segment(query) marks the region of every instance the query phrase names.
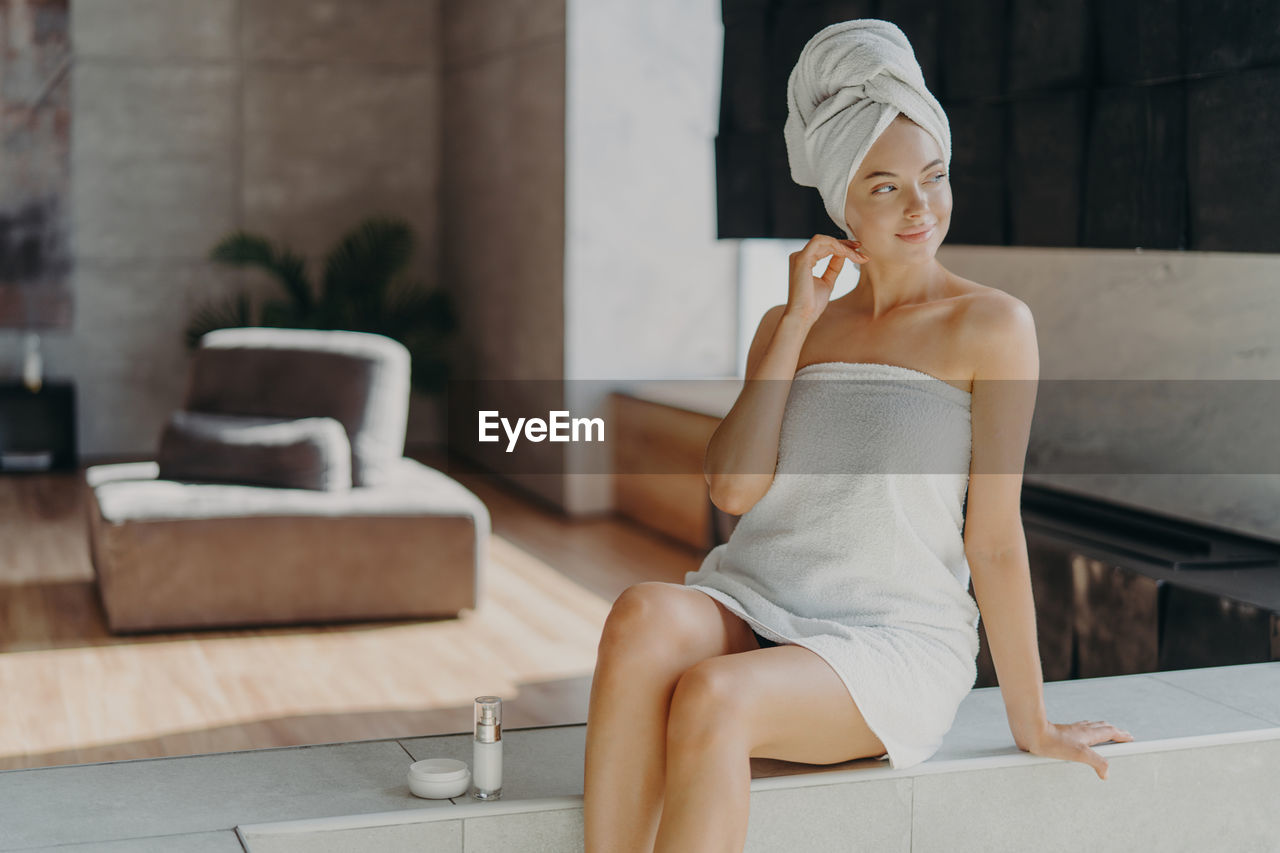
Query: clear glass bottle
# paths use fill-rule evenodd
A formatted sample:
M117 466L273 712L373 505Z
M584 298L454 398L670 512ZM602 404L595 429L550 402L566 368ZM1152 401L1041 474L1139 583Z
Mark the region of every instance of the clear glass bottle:
M40 348L39 336L33 332L28 332L25 338L23 369L23 381L30 392L34 394L41 390L43 382L43 363Z
M473 752L473 797L482 800L493 800L501 797L502 779L501 698L496 696L481 696L476 698L474 707L475 717Z

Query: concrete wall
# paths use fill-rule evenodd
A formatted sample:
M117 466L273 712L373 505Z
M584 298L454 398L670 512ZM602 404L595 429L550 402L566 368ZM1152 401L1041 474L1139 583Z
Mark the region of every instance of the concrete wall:
M723 32L715 0L668 0L639 4L615 0L445 2L443 274L460 296L464 318L460 374L478 380L459 390L500 411L540 417L553 408L568 408L575 417L604 417L608 390L633 380L723 374L732 371L736 317L736 255L733 243L716 241L714 142L717 124ZM536 445L538 469L563 473L514 475L510 478L571 514L603 512L611 507L611 479L595 445ZM492 445L493 454L475 453L476 461L502 471L501 449ZM449 429L474 435L476 424L459 419Z
M716 0L632 4L616 0L271 0L73 0L73 214L75 323L71 331L42 337L47 377L74 379L79 390L81 455L149 455L169 412L180 404L189 359L181 335L196 306L242 286L271 292L271 281L218 268L204 259L214 243L235 227L256 230L295 246L315 263L360 213L379 211L404 215L421 238L416 271L447 286L457 299L463 328L455 344L458 411L484 407L542 413L568 407L578 416L601 416L608 388L625 380L720 374L732 371L736 319L735 246L715 239L714 153L723 34ZM565 476L565 471L606 471L593 448L546 444L540 473L511 478L553 504L577 512L606 511L610 503L608 475ZM438 410L417 398L411 412L409 443L442 441ZM0 370L17 373L22 335L0 331ZM470 421L447 425L474 434Z
M72 0L72 215L74 323L70 331L42 336L47 378L72 378L78 387L80 451L85 456L153 454L165 419L181 402L188 361L182 333L196 306L243 284L255 291L275 289L265 278L228 272L205 261L209 248L238 226L290 243L315 265L343 232L368 213L404 215L415 228L420 242L414 272L431 281L438 264L440 61L439 9L435 0L270 0ZM17 374L22 335L0 330L0 361L6 373ZM416 399L411 440L438 439L439 427Z
M563 408L565 309L564 291L565 221L565 0L444 0L442 125L445 168L441 190L441 274L458 298L462 329L456 351L459 381L450 388L450 415L479 407L527 416ZM520 485L558 507L562 502L563 478L552 473L512 476ZM564 445L544 443L536 447L545 470L562 470ZM477 425L466 417L449 422L450 435L475 435ZM478 463L501 471L503 458L475 451ZM501 453L496 444L483 447Z
M565 369L567 402L574 416L604 417L608 390L635 380L729 375L733 371L737 315L737 243L717 240L714 145L718 124L723 38L719 1L713 0L572 0L569 4L567 154L567 252L565 268ZM594 444L569 444L564 506L573 513L597 512L611 507L609 466Z
M1252 253L946 246L938 254L943 264L964 277L1010 292L1026 302L1036 318L1042 380L1025 481L1049 485L1270 538L1280 543L1280 467L1276 466L1275 425L1280 409L1275 380L1280 374L1280 334L1276 327L1280 255ZM1056 383L1052 380L1141 380L1129 382ZM1163 382L1147 380L1216 380L1196 382ZM1272 380L1239 384L1234 380Z

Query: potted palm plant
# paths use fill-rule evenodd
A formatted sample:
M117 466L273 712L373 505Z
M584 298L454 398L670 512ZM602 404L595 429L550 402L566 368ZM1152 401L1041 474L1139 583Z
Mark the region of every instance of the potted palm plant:
M280 284L284 294L255 307L245 292L200 306L186 329L187 346L194 349L203 335L218 328L257 326L359 331L386 335L404 344L411 354L411 381L414 389L429 395L443 390L448 377L448 363L443 342L458 326L452 300L442 288L428 288L404 275L414 249L413 231L405 221L396 217L375 216L366 219L344 236L325 258L319 287L313 286L307 274L305 259L287 246L277 245L264 237L237 229L212 248L209 259L226 265L263 270Z

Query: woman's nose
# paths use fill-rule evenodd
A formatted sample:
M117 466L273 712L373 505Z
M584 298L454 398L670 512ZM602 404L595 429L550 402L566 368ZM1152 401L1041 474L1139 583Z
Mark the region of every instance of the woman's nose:
M928 196L924 189L917 187L904 192L903 196L906 206L905 213L909 216L927 213L929 209L929 203Z

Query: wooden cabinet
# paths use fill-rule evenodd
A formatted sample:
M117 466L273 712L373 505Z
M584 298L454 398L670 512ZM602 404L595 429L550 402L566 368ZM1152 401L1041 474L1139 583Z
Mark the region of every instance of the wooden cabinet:
M708 550L713 547L711 507L703 469L706 446L720 421L719 417L620 393L611 394L611 422L614 426L614 501L616 511L626 517L694 548Z

